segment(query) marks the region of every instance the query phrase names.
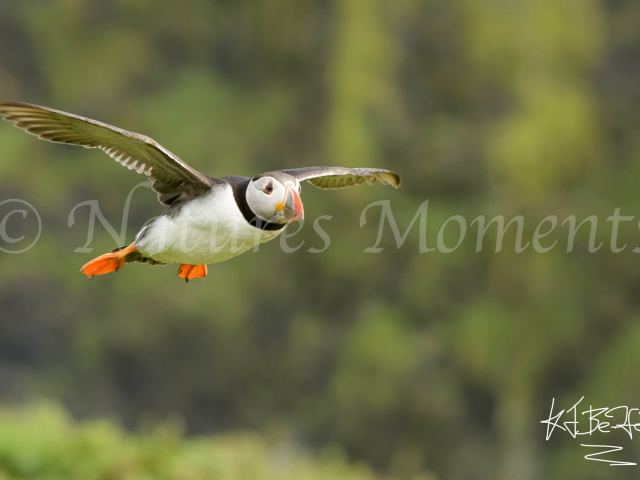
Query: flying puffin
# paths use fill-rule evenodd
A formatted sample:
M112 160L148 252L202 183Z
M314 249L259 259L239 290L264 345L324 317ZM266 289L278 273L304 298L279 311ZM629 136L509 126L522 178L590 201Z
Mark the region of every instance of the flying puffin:
M253 177L233 176L214 178L197 171L149 137L87 118L40 106L25 103L0 101L0 116L27 132L47 141L99 148L128 169L147 175L160 203L169 207L162 215L141 230L130 245L118 248L85 264L80 271L90 277L119 270L125 263L138 262L160 265L179 263L178 275L185 280L207 276L207 265L227 260L278 236L286 225L304 218L304 211L301 199L301 181L306 181L321 189L337 189L364 183L400 186L400 177L395 173L384 169L368 168L310 167L266 172Z

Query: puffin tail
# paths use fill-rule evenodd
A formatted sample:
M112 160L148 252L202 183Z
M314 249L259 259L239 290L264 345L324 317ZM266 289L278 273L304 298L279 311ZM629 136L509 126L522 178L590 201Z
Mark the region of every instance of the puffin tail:
M84 265L79 272L86 274L91 279L96 275L100 275L119 270L126 263L133 261L137 261L132 257L140 256L135 247L135 242L126 247L120 247L115 249L111 252L98 257Z

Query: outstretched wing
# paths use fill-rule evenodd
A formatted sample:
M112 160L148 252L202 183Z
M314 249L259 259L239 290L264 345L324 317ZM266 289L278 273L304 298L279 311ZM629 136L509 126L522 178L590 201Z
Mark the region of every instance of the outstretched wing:
M377 181L383 185L390 185L396 188L400 188L400 179L399 175L388 170L373 168L359 168L325 167L320 166L286 170L280 171L295 177L300 181L305 180L320 189L338 189L353 186L365 182L371 185Z
M130 170L146 174L153 183L152 189L158 193L158 199L162 204L170 205L177 200L186 200L205 194L217 181L194 169L149 137L122 129L94 120L44 107L24 103L0 101L0 116L27 132L47 141L84 146L86 148L99 148Z

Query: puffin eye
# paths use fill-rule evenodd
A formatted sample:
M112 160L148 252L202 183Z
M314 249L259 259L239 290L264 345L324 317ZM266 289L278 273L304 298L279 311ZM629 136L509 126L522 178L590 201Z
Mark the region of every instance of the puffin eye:
M268 194L271 194L273 191L273 185L270 183L264 187L264 192Z

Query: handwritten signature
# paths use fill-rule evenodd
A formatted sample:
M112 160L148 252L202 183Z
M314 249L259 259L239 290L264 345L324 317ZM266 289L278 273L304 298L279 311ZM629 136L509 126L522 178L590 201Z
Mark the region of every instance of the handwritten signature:
M640 423L633 423L632 419L640 421L640 409L624 406L595 408L590 405L588 410L581 411L579 415L588 415L588 429L581 431L579 427L578 407L584 398L584 396L568 410L562 410L554 414L555 399L552 399L551 408L548 419L540 422L547 425L546 440L548 441L556 428L569 433L574 439L581 435L591 435L595 433L609 433L613 430L622 428L633 440L633 434L640 431ZM580 444L584 447L605 449L600 451L585 455L584 459L605 462L612 466L637 465L637 463L603 459L603 455L623 450L622 446L604 445L594 445ZM560 422L563 415L569 416L570 420Z

